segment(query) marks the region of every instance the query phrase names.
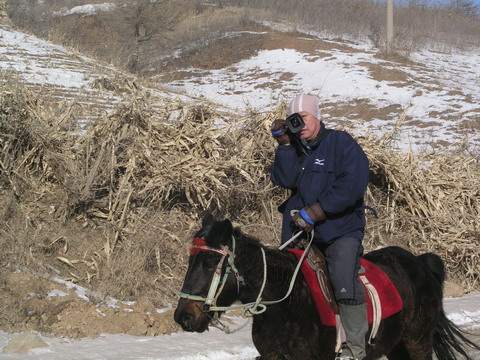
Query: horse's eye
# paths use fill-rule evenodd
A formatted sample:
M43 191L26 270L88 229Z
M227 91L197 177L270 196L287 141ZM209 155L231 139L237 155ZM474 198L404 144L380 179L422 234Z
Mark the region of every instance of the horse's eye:
M204 259L203 264L205 268L211 270L215 270L219 262L219 259L216 259L216 257L208 257Z

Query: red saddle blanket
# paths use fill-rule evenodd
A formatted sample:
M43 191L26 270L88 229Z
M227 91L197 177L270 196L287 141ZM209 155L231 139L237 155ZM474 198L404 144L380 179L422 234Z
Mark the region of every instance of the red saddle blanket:
M386 318L401 311L403 307L403 302L397 290L389 278L382 270L372 263L362 258L360 262L365 269L364 275L377 291L381 301L382 319ZM318 310L322 324L329 326L336 326L335 314L327 303L321 290L315 273L305 259L301 266L301 270L305 278L310 289ZM369 324L372 323L373 319L372 301L365 288ZM289 251L293 252L299 260L302 255L303 250L289 249Z

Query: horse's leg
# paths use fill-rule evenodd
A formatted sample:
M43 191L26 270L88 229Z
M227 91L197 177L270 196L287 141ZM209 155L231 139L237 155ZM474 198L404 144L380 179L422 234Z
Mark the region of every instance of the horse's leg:
M263 356L259 356L254 359L258 360L287 360L289 359L280 355L265 355Z
M411 359L420 360L431 360L433 355L433 345L431 340L411 338L405 341L405 347Z
M389 360L432 360L432 354L433 352L430 344L413 341L408 341L405 343L402 341L394 347L390 353L386 355Z
M435 327L438 321L438 310L441 305L441 297L436 297L428 298L425 294L418 292L416 298L417 307L417 311L410 311L405 319L405 320L409 325L403 334L401 341L410 358L414 360L431 360L433 356L433 338L435 331Z
M412 359L409 354L404 345L402 341L400 343L396 345L390 353L386 355L387 359L390 360L412 360Z

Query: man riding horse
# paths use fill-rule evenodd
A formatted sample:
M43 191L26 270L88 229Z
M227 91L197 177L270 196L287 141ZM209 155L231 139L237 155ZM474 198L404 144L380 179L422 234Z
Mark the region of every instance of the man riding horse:
M290 102L287 119L278 119L273 122L271 129L272 135L279 144L275 153L275 159L271 169L271 179L274 184L292 190L292 196L278 208L283 213L282 232L282 243L287 242L299 229L309 233L313 231L313 243L324 252L335 298L339 306L340 319L346 335L346 345L338 359L360 360L366 356L365 339L368 328L365 292L362 285L357 278L360 257L363 252L362 242L364 234L365 221L363 197L369 180L369 166L367 157L356 141L346 132L326 129L322 121L317 98L311 95L299 94Z

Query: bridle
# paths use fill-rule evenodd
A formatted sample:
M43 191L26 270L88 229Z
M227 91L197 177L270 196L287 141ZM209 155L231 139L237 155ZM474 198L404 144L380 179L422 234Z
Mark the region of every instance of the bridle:
M183 298L198 301L204 301L205 305L203 310L204 312L213 311L222 311L216 306L216 302L222 291L229 275L233 273L235 276L237 284L237 292L240 292L240 285L244 283L244 279L240 274L234 263L235 253L235 239L232 235L232 249L231 251L228 245L224 245L219 249L208 246L205 240L198 237L193 239L193 245L190 249L190 254L193 255L203 251L212 251L223 255L217 264L210 287L206 298L198 295L193 295L185 293L180 293L180 298ZM227 264L225 272L222 278L222 269L226 258Z
M239 273L234 263L235 253L235 239L232 234L232 251L227 245L223 245L220 249L209 247L204 239L196 237L193 241L193 245L190 249L190 254L195 254L202 251L211 251L219 253L222 257L217 265L208 293L206 297L184 293L180 293L180 298L190 299L196 301L205 301L203 312L216 311L222 311L242 309L247 316L263 313L266 309L266 305L270 305L279 303L286 299L290 294L301 266L305 257L308 253L313 240L313 231L309 242L298 262L291 280L288 291L284 297L278 300L266 301L262 301L263 291L265 287L267 279L267 267L265 251L261 247L264 269L264 274L261 288L255 302L243 304L227 306L217 306L216 302L221 293L229 275L233 272L237 281L237 291L239 292L240 288L240 284L244 284L244 279ZM278 248L281 250L295 240L302 232L300 231ZM228 264L223 279L221 275L223 264L226 257Z

